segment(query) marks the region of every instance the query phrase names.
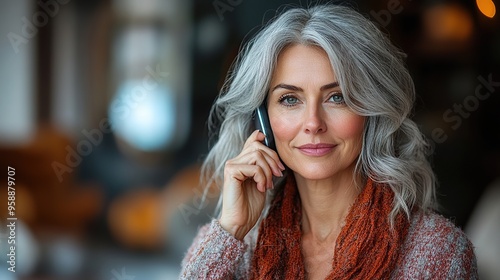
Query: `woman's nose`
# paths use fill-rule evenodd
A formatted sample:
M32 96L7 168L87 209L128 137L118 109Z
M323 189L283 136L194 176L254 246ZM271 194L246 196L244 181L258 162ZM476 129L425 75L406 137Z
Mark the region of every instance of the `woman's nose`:
M325 112L322 108L321 106L315 106L317 105L313 106L308 106L305 111L304 122L304 128L306 133L314 134L321 133L325 132L327 128L325 121Z

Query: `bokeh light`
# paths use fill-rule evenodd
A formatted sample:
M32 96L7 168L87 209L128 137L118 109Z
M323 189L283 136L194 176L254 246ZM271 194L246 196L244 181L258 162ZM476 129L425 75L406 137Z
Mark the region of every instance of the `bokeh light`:
M490 18L492 18L495 16L496 12L496 8L494 2L491 0L476 0L476 3L478 8L481 12L481 13Z
M165 149L173 142L175 134L176 110L175 102L172 91L166 85L159 85L152 90L147 90L143 88L143 84L141 80L130 80L124 82L119 88L116 96L109 109L110 120L117 136L135 148L144 151L155 151Z

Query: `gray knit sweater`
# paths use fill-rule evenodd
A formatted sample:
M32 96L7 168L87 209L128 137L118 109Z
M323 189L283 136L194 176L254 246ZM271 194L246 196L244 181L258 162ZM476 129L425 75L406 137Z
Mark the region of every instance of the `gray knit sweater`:
M462 230L458 228L444 217L435 213L423 213L419 212L412 216L409 231L399 257L398 265L393 272L392 279L478 279L477 264L472 244ZM248 279L250 264L255 242L249 236L243 241L238 240L222 228L215 219L201 228L184 258L180 279Z

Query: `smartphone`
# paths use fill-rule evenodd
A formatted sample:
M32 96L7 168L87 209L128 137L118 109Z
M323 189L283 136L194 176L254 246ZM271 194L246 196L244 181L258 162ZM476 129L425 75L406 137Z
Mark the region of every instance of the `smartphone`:
M276 151L276 148L274 138L269 119L267 111L267 106L266 102L263 102L256 110L254 120L256 129L260 130L265 136L265 138L263 142L266 146Z

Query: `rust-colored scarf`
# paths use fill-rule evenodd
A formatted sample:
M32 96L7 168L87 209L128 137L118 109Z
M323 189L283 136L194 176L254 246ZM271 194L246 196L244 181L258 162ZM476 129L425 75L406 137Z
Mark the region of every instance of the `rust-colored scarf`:
M408 230L408 221L404 214L399 214L394 221L394 229L390 228L388 216L392 209L394 195L390 187L375 184L372 180L368 179L367 184L351 207L337 239L334 255L331 265L331 272L326 279L388 279L397 262L399 250L403 243ZM268 216L263 220L259 230L259 234L252 262L251 279L306 279L303 257L301 251L301 205L295 181L290 175L284 189L274 197Z

